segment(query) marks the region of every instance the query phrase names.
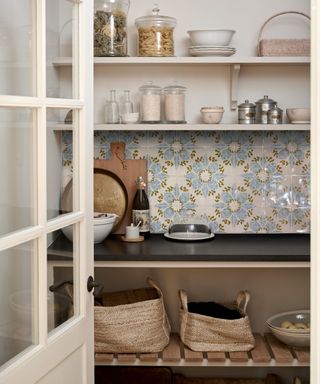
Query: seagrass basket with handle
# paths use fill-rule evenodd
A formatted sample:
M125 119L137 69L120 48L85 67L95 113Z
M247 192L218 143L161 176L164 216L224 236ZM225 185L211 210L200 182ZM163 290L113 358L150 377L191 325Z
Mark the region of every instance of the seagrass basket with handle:
M180 337L182 341L186 346L195 351L207 352L212 351L232 352L241 351L250 351L254 346L254 338L252 333L248 316L246 312L247 305L250 299L250 293L247 291L240 291L234 303L228 304L229 307L237 310L242 317L230 320L231 319L218 318L190 312L188 310L188 302L187 293L183 290L179 290L180 306Z
M147 282L149 287L126 291L105 293L102 296L103 306L94 306L94 338L95 352L100 353L139 353L158 352L162 351L169 342L170 334L170 326L164 304L162 293L160 289L151 278L147 278Z
M272 20L280 16L289 14L300 15L310 20L310 16L304 13L296 11L288 11L284 12L281 12L274 15L265 21L260 30L258 38L258 43L257 48L258 52L258 56L280 56L310 56L310 39L299 39L293 38L283 39L279 38L275 39L263 39L262 36L265 29L267 25Z

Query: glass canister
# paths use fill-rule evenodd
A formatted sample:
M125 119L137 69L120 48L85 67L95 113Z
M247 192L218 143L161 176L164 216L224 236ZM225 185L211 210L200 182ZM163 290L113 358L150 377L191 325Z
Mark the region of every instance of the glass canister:
M94 27L94 57L121 56L127 56L127 15L130 4L130 0L95 0Z
M177 22L175 18L166 16L159 15L159 9L157 5L155 5L152 11L152 16L146 16L138 18L134 21L138 30L138 56L174 56L174 42L173 33Z
M139 88L141 94L140 103L140 119L141 123L161 123L161 94L162 90L161 87L155 85L151 82L148 82L147 84Z
M164 105L165 121L168 123L185 123L185 99L186 87L178 85L177 83L172 84L172 85L165 87L163 91L164 95Z
M263 99L258 100L256 103L256 123L259 124L267 124L268 122L268 111L274 107L276 103L277 102L271 99L266 95L265 95Z

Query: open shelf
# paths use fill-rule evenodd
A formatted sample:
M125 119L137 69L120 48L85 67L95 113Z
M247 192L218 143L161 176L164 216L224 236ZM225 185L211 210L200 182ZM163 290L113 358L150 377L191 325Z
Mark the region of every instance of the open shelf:
M255 348L249 352L194 352L182 344L178 335L172 333L169 345L160 353L130 354L95 353L95 365L136 365L179 366L213 366L230 367L234 366L249 367L257 367L261 366L268 367L300 367L309 366L310 356L309 348L299 349L291 348L280 342L270 333L263 335L255 334Z

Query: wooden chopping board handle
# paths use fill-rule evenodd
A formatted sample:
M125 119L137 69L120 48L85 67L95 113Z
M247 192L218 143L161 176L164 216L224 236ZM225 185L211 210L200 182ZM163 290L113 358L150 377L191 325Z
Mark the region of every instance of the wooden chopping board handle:
M123 142L112 142L111 145L111 151L112 159L118 159L120 162L122 166L122 169L126 171L127 167L125 156L125 143Z

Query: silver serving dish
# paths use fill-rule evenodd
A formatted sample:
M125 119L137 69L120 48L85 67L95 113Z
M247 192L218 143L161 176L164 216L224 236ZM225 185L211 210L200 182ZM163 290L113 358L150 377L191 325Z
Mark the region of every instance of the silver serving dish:
M213 238L214 236L209 226L203 219L193 216L189 216L185 217L182 217L179 222L173 222L169 227L168 232L163 235L170 239L184 241L192 241L205 240Z

